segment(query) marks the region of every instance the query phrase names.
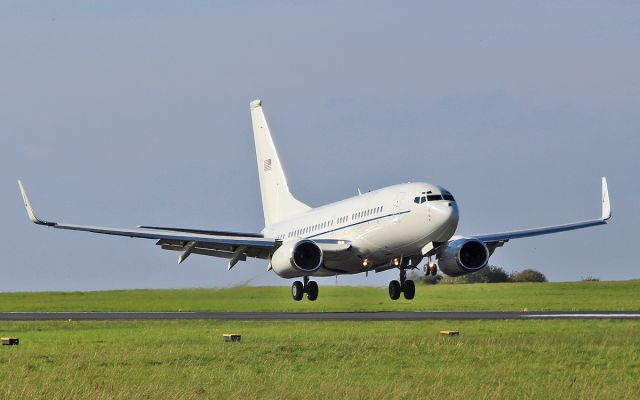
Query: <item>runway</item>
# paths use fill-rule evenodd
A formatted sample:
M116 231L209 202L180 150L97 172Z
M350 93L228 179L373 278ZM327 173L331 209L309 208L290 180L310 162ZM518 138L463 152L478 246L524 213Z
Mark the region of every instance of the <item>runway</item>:
M552 312L495 312L489 311L467 312L432 311L428 312L408 312L385 311L381 312L4 312L0 313L0 321L106 321L129 320L211 320L234 321L284 321L288 320L301 321L417 321L440 320L508 320L573 319L640 319L640 311L624 312L591 311L585 312L556 311Z

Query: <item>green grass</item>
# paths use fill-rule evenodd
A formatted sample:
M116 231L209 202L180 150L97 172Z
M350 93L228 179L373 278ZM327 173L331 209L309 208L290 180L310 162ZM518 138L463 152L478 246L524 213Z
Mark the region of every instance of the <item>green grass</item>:
M264 399L415 398L511 399L518 398L547 399L638 398L640 391L640 324L633 321L485 321L363 322L236 322L202 321L56 322L22 322L2 323L0 334L20 336L21 345L0 348L0 399L198 399L211 398ZM242 343L222 343L222 333L242 333ZM461 337L440 337L440 329L460 329Z
M132 290L118 291L86 292L0 293L0 311L231 311L372 311L395 310L451 310L468 311L472 310L517 311L526 308L531 311L566 310L640 310L640 280L629 281L603 282L479 284L467 285L418 285L415 300L390 301L386 288L320 286L320 298L315 302L306 301L296 302L292 301L289 287L241 287L226 289Z

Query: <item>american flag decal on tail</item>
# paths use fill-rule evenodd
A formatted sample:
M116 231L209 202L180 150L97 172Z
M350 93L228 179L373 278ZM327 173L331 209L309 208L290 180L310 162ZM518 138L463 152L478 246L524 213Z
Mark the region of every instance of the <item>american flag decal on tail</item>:
M271 166L272 160L270 159L265 159L263 163L263 170L265 171L269 171L271 170Z

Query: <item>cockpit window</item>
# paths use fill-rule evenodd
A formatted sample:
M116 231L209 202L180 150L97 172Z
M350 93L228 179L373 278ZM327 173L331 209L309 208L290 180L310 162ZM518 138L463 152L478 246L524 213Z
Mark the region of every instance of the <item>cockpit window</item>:
M444 200L451 201L455 201L453 197L449 191L443 190L442 193Z
M427 201L427 197L425 196L418 196L414 198L414 203L419 204L425 203Z
M454 197L448 192L443 190L442 194L427 194L426 198L428 202L429 201L439 201L443 200L448 201L455 201ZM427 192L430 193L432 192Z
M455 201L454 197L447 191L443 191L442 194L433 194L430 190L426 195L424 191L421 196L416 196L413 201L417 204L421 204L427 201L439 201L443 200L448 201Z

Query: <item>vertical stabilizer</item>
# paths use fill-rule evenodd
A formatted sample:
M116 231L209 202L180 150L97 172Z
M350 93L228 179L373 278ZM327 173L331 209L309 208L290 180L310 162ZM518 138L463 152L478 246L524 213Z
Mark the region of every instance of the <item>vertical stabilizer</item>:
M257 162L261 192L265 224L267 226L285 219L291 216L302 213L311 208L294 198L289 190L285 175L268 127L262 108L261 100L255 100L250 103L251 114L256 150Z

